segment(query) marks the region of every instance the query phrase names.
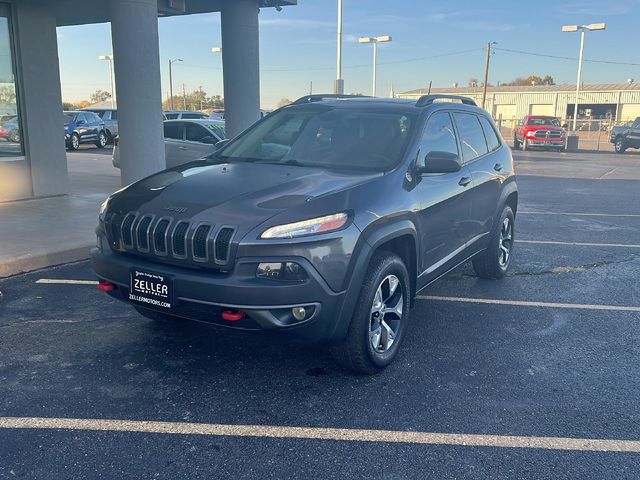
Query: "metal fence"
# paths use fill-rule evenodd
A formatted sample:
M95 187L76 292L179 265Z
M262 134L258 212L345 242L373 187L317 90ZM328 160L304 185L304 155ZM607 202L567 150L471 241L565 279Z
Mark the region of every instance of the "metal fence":
M611 129L615 126L622 125L628 125L631 121L616 121L609 119L579 119L577 122L576 131L579 138L579 149L584 150L607 151L613 151L613 144L610 143L609 138ZM519 120L514 118L508 119L499 118L494 120L506 142L511 144L513 137L513 131ZM560 119L562 125L567 125L569 131L572 126L572 119Z

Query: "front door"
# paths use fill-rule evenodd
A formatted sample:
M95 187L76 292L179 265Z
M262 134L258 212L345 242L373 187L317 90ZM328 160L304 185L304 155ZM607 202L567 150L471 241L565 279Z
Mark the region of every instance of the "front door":
M419 286L425 284L461 260L464 253L467 238L465 222L469 215L469 205L467 195L473 185L473 179L468 167L464 166L459 172L439 174L424 174L417 181L417 185L414 191L419 206L418 225L422 252ZM455 131L450 114L446 111L436 111L428 120L421 139L418 161L424 163L426 155L432 151L439 151L460 154Z

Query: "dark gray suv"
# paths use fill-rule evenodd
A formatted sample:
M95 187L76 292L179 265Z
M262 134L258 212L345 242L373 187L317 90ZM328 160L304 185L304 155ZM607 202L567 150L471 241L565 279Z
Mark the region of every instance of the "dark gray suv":
M414 101L313 95L302 98L262 119L209 157L155 174L113 194L102 206L92 262L101 290L130 303L143 315L155 319L185 318L243 330L270 332L325 344L342 364L358 372L373 373L388 365L395 357L405 334L415 293L470 258L479 277L503 278L511 262L518 195L511 152L499 135L489 115L468 98L432 95Z

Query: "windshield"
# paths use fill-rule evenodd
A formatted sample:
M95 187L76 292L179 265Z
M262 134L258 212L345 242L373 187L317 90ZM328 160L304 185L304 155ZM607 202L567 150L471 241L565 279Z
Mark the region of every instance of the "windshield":
M535 118L529 118L527 125L534 126L549 126L560 127L560 123L558 119L554 118L537 118L533 117Z
M76 115L75 114L71 114L68 113L64 114L64 123L73 123L75 120Z
M399 162L408 141L414 121L413 115L395 112L376 112L365 109L336 109L325 106L314 106L306 108L289 108L270 115L253 129L213 156L222 160L289 164L338 168L384 171L393 167Z

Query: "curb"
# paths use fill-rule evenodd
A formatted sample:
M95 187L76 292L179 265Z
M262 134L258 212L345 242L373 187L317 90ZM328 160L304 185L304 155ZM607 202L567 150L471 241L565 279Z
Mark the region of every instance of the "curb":
M4 262L0 262L0 279L22 273L25 273L40 269L67 263L83 260L89 258L90 253L90 249L94 247L94 243L85 244L57 251L49 251L41 253L31 254L12 258ZM3 295L0 291L0 301Z

